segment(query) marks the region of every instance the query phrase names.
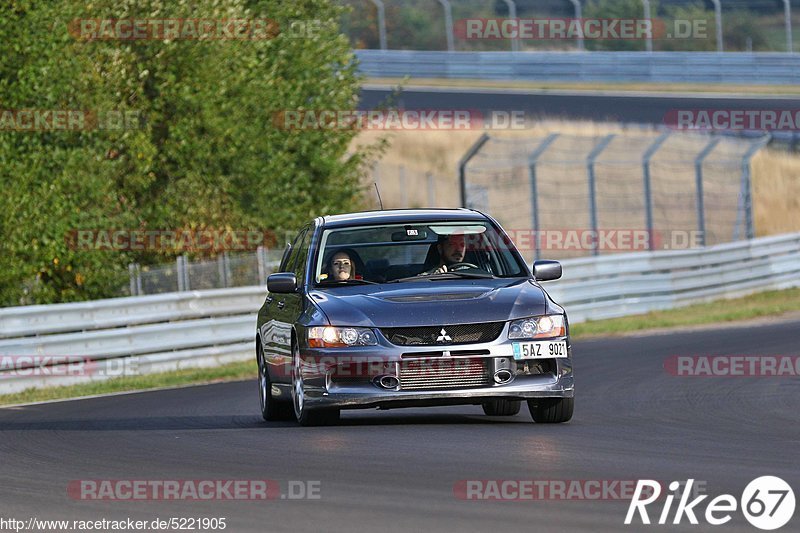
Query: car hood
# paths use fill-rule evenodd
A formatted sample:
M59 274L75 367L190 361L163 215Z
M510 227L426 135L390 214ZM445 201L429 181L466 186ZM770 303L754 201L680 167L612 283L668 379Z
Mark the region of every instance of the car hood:
M547 299L543 290L529 279L491 279L487 280L468 280L424 281L392 284L337 287L332 289L310 291L309 296L321 309L333 325L373 327L395 327L505 321L511 319L544 314L547 308Z

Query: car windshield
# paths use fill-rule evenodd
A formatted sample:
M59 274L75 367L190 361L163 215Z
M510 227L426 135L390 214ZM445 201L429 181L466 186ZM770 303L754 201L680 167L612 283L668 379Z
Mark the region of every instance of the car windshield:
M315 283L322 286L395 282L400 281L433 281L441 279L512 277L528 276L525 266L513 251L513 245L487 221L472 221L460 223L445 222L381 225L328 229L323 232L316 260Z

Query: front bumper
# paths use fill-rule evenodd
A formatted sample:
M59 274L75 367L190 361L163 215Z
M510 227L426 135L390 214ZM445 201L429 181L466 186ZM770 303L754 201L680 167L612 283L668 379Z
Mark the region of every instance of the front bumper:
M301 353L305 404L310 408L337 408L346 409L378 407L383 408L464 404L478 404L491 399L523 400L548 397L570 398L574 395L571 345L568 337L553 339L567 341L567 357L548 359L528 360L531 365L540 364L547 371L531 374L523 371L514 359L512 343L501 336L502 340L484 344L445 346L396 346L386 343L376 346L350 348L344 354L341 349L303 349ZM435 364L447 361L457 364L468 359L473 361L480 359L488 372L489 382L480 385L449 388L433 387L411 390L404 389L402 378L397 388L389 390L376 384L376 376L397 374L398 365L414 360ZM496 383L492 378L497 369L512 368L513 379L505 383ZM436 351L448 351L449 355L430 357L426 355ZM350 373L354 367L360 370Z

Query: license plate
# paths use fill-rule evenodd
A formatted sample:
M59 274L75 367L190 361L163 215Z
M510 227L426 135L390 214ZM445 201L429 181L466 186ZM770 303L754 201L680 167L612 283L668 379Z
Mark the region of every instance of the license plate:
M553 358L563 358L567 357L567 348L566 341L540 341L536 342L518 342L512 343L513 352L515 360Z

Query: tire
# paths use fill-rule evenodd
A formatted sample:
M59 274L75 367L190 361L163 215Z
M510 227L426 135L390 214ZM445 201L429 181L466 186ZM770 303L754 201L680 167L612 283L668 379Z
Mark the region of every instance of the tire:
M489 416L513 416L519 413L521 408L521 401L517 400L493 400L483 403L482 405L484 413Z
M257 342L256 352L258 367L259 402L262 416L265 421L286 420L293 420L294 414L291 402L282 402L274 399L272 395L271 380L268 371L264 362L262 349L260 343L260 339Z
M300 356L298 348L293 338L292 345L292 402L293 412L296 419L301 426L313 426L332 425L338 423L340 416L340 410L336 409L308 408L304 398L304 386L300 369Z
M568 421L573 417L574 403L574 398L538 398L527 400L528 406L533 420L538 423L563 423Z

